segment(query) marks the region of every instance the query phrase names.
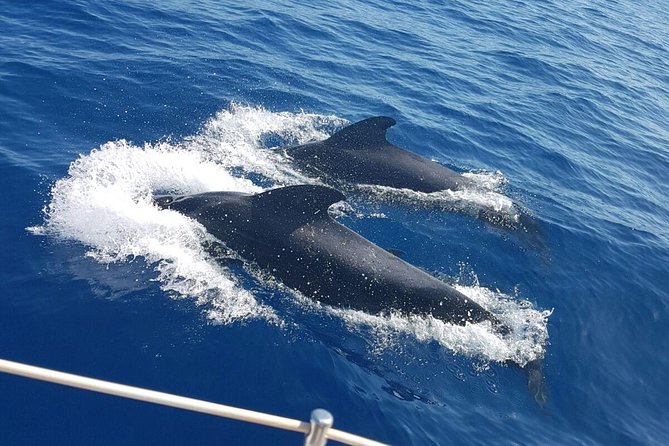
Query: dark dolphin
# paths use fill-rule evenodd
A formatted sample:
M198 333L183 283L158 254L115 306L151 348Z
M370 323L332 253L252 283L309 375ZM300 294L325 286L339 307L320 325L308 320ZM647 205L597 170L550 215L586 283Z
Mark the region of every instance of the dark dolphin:
M286 152L300 170L333 180L357 184L368 184L410 189L423 192L434 192L444 190L458 190L473 184L471 180L435 162L389 143L386 138L387 129L396 124L393 118L380 116L366 119L348 126L336 133L326 140L287 148Z
M280 188L254 195L232 192L212 192L186 196L158 196L154 201L162 208L176 210L197 220L214 236L245 259L253 262L288 286L299 291L306 296L331 306L355 309L375 314L390 310L397 310L403 313L428 314L447 322L460 324L490 321L501 332L507 331L490 312L450 286L383 249L342 225L329 216L328 209L331 205L345 199L343 194L331 188L313 185L300 185Z
M386 140L387 129L397 124L395 120L389 117L378 116L369 118L350 125L344 128L325 140L286 148L285 152L297 169L308 175L317 176L325 182L336 186L357 185L379 185L428 193L449 190L455 191L476 187L474 181L438 163L396 146ZM480 209L476 216L494 225L514 229L521 229L530 234L539 234L538 224L524 209L516 205L517 221L505 214L488 209ZM530 245L542 248L541 240L532 240Z

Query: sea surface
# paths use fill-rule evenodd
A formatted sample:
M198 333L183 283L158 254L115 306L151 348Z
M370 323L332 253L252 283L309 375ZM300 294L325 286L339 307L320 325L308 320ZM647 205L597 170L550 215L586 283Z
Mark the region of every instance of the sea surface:
M494 444L669 444L669 10L662 1L365 1L265 2L108 0L0 1L0 358L306 420L314 407L332 411L337 428L397 445ZM254 193L280 186L322 181L296 171L281 147L324 139L348 124L378 114L398 121L388 132L389 141L473 178L473 188L430 194L365 185L329 211L341 223L457 288L499 316L512 330L502 337L485 324L454 326L425 316L377 315L319 305L243 263L217 258L207 246L207 230L187 217L153 205L153 194L224 190ZM116 445L121 444L301 445L300 435L0 374L0 444ZM526 373L519 367L531 360L542 364L548 400L542 406L528 390ZM522 215L531 225L514 225Z

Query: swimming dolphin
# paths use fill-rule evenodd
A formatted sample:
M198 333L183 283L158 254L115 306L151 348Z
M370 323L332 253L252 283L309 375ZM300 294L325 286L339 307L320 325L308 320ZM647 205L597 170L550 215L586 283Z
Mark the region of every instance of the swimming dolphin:
M477 188L474 181L438 163L396 146L386 140L387 129L397 124L391 117L378 116L366 119L350 125L339 131L326 140L285 148L285 152L299 170L308 175L313 175L322 179L325 183L345 187L349 184L360 185L379 185L428 193L446 190L456 191L468 188ZM537 236L529 241L530 246L534 246L544 252L545 248L537 223L522 207L515 205L517 219L488 208L478 210L476 216L494 225L514 229L521 229L528 233Z
M506 330L492 314L452 287L378 246L337 222L328 215L330 205L346 199L341 192L327 187L314 185L300 185L274 189L255 195L233 192L212 192L183 196L157 196L154 201L159 207L178 211L198 221L214 236L246 260L253 262L289 287L297 290L306 296L331 306L355 309L374 314L395 310L405 314L429 314L444 321L461 325L489 321L502 333Z
M435 162L389 143L386 138L387 129L396 124L395 120L389 117L378 116L366 119L350 125L344 128L325 140L287 148L284 150L299 170L321 176L331 180L357 184L368 184L410 189L423 192L434 192L444 190L458 190L473 184L471 180Z
M245 259L254 263L292 288L309 297L331 306L350 308L376 314L394 310L407 314L429 314L444 321L461 325L489 321L497 332L503 335L510 331L495 316L467 297L445 283L406 262L396 255L376 245L329 217L328 207L346 198L341 192L327 187L314 185L299 185L280 188L254 195L235 192L212 192L182 196L158 196L153 199L159 207L178 211L198 221L214 236ZM536 401L542 406L548 398L539 360L535 360L522 367L528 378L528 386Z

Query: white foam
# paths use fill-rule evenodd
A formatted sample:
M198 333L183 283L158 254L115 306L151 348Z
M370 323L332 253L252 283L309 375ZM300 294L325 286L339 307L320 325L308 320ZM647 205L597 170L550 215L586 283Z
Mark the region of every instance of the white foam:
M491 222L515 228L519 221L519 209L512 199L501 192L506 180L500 172L481 172L479 173L466 173L462 175L472 180L473 184L459 190L445 190L429 193L407 189L376 185L359 185L358 188L369 197L379 201L397 203L409 206L460 212L483 218Z
M51 191L51 202L45 209L46 222L42 228L30 228L36 233L50 234L63 239L77 240L90 248L88 256L102 263L117 262L136 257L142 257L155 266L162 289L179 295L194 297L199 304L208 304L211 318L222 321L228 321L254 317L272 317L271 311L256 302L251 294L239 286L233 275L209 259L201 244L209 236L200 225L177 212L160 209L153 204L151 198L153 191L168 191L176 193L194 193L212 190L234 190L252 193L261 190L249 181L231 176L224 168L205 160L200 153L176 147L165 142L140 148L125 141L117 141L108 143L73 162L66 177L56 182Z
M523 366L530 361L543 358L548 339L547 320L552 311L536 311L528 301L519 301L498 291L494 292L483 287L458 285L454 287L493 313L506 326L510 329L510 333L503 336L494 331L490 323L485 322L463 326L446 323L431 316L403 315L393 312L383 315L371 315L360 311L336 309L330 310L346 321L352 331L370 327L376 336L374 348L379 350L392 349L401 345L401 335L408 334L422 342L434 341L453 352L481 359L487 362L504 363L508 361Z
M262 150L273 146L265 143L264 139L269 135L276 135L281 141L282 145L295 145L328 138L325 128L338 128L347 122L337 117L305 113L271 112L261 107L249 107L233 103L228 110L220 111L204 125L203 129L196 135L185 140L185 145L192 149L207 155L211 160L228 169L240 169L246 172L260 174L280 185L317 183L319 179L306 177L292 168L288 159L280 150Z

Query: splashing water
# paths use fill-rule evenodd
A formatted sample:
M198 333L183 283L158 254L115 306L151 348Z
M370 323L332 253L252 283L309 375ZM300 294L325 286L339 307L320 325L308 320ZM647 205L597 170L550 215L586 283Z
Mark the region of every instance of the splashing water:
M295 184L319 181L305 178L294 170L279 151L265 150L273 144L299 144L324 138L346 122L338 117L301 113L274 113L260 108L233 105L206 123L200 132L179 142L165 141L140 147L122 140L108 143L73 162L66 177L56 182L51 191L51 202L44 208L45 220L44 226L28 228L31 232L81 242L89 248L87 255L100 263L121 262L141 256L156 269L161 288L176 295L194 298L212 321L227 323L252 318L258 318L278 323L283 322L273 309L258 301L251 292L245 290L233 272L215 262L202 244L213 240L201 225L174 211L160 209L151 202L154 193L190 194L216 190L255 193L264 190L247 178L255 174L270 179L273 185ZM398 315L373 316L358 311L333 309L310 303L341 318L352 328L373 327L376 345L391 344L398 334L410 334L420 341L434 340L452 351L499 362L510 360L520 364L542 357L547 339L546 320L548 313L537 311L506 296L478 286L457 288L497 315L513 332L502 339L487 323L456 326L428 317ZM452 196L442 193L448 203L464 203L471 208L491 207L505 213L513 206L511 200L496 191L505 179L500 174L468 174L481 188ZM398 193L419 201L434 200L436 195L410 191L389 191L372 185L383 193ZM330 211L336 216L354 213L350 206L340 205ZM260 274L260 281L271 287L273 282Z
M486 322L462 326L446 323L431 316L407 315L391 312L385 315L371 315L360 311L337 309L329 309L335 314L345 320L351 331L359 331L365 328L371 328L376 338L375 348L381 351L387 348L391 349L401 344L400 336L407 333L423 343L433 341L453 352L482 359L487 362L512 362L522 367L531 361L543 359L548 336L546 325L551 311L535 311L529 302L523 301L519 303L510 296L478 286L467 286L455 285L455 288L497 316L504 325L510 328L510 334L502 337L493 330L490 323Z
M271 316L271 311L257 303L252 295L237 285L235 278L223 268L210 261L201 244L210 237L199 224L175 212L161 210L152 203L152 191L159 190L180 193L196 193L211 190L234 190L252 193L261 190L249 181L233 177L224 169L204 159L198 152L178 149L166 143L138 147L122 141L108 143L73 162L66 178L57 181L51 190L52 201L45 209L46 221L43 227L29 229L33 232L53 235L62 239L78 240L90 248L88 255L101 263L117 262L140 256L155 266L162 289L176 293L194 297L199 304L209 304L210 317L223 321L242 319L251 316Z
M278 145L295 145L325 139L329 136L326 130L335 129L344 125L347 121L331 116L303 113L271 112L259 107L248 107L232 103L229 110L220 111L208 121L197 135L187 138L184 142L184 146L204 154L211 160L228 169L240 169L247 173L261 174L278 185L317 183L317 179L306 177L292 168L289 161L281 151L269 150L260 150L264 148L272 148Z
M515 229L521 218L520 209L512 199L502 193L506 180L500 172L482 172L480 173L466 173L462 175L474 181L472 185L457 191L445 190L434 192L424 192L378 185L358 185L357 189L369 200L388 202L414 207L460 212L485 220L491 223Z

